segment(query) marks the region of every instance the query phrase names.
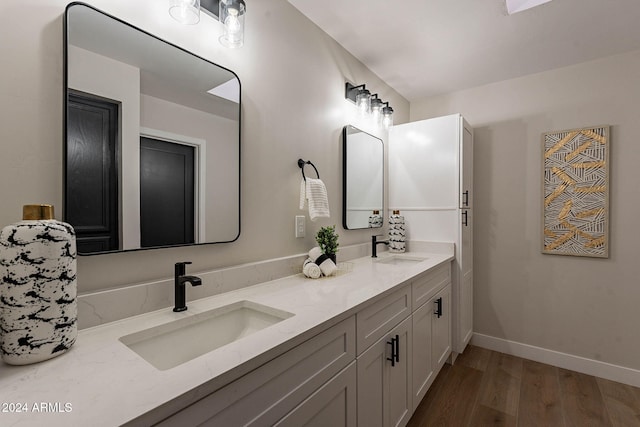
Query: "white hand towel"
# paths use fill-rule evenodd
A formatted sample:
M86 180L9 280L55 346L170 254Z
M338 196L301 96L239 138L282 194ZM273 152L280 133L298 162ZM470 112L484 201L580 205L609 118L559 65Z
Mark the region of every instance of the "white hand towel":
M301 183L300 198L300 209L304 209L305 201L308 201L308 206L310 219L314 221L318 218L330 218L330 213L326 188L323 182L319 179L307 178L305 183L304 179Z
M306 196L306 182L303 178L301 181L300 190L300 196L299 209L302 210L305 208Z
M336 273L337 267L335 263L329 258L325 255L319 247L314 247L308 254L310 259L314 261L320 268L322 272L326 276L330 276Z
M311 259L307 259L303 265L303 273L306 277L314 279L317 279L321 277L322 273L322 272L319 266L312 261Z

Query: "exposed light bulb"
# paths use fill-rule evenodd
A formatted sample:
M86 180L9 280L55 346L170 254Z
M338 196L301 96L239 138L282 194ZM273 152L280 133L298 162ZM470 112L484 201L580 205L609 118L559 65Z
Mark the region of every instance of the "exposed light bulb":
M235 48L243 46L244 40L244 2L230 2L220 1L220 13L221 21L224 26L224 30L223 34L219 39L220 43L226 47Z
M368 108L366 102L365 103L364 101L359 104L358 108L360 112L360 113L364 115L368 113Z
M390 129L393 125L393 109L390 107L384 107L382 111L383 111L383 114L382 123L385 129Z
M377 97L371 100L371 116L374 123L374 124L379 125L381 121L381 119L382 101L378 98Z
M238 11L232 8L229 12L229 16L225 20L224 24L227 29L227 37L231 43L237 43L240 39L240 32L242 28L240 22L238 18Z
M378 108L374 108L372 107L371 115L374 122L374 123L378 123L380 120L381 115L380 114L380 109Z
M360 114L364 116L368 114L370 110L371 100L371 96L369 91L365 89L361 89L358 93L356 97L356 104Z

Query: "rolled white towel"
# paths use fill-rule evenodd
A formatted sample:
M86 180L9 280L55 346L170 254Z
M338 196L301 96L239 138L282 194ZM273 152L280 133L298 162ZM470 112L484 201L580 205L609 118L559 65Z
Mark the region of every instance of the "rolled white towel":
M322 253L322 251L319 247L315 247L310 250L308 254L310 259L314 261L320 268L322 272L325 276L330 276L336 273L337 267L333 261L326 255Z
M314 279L317 279L321 277L322 273L320 267L309 259L304 263L303 268L303 273L306 277Z

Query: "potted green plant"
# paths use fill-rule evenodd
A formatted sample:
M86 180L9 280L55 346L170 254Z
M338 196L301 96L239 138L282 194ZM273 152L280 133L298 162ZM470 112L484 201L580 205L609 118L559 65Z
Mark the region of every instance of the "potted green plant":
M335 231L335 225L331 226L321 227L317 233L315 238L317 242L323 253L329 257L336 264L336 254L338 250L339 245L338 240L339 235Z

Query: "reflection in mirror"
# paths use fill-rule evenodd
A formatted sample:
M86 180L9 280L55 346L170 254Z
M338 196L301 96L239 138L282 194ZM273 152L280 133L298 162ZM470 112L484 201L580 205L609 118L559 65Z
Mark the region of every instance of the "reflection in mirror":
M75 227L79 254L86 254L203 243L229 242L238 238L240 227L240 81L233 72L194 55L85 4L71 2L65 13L66 100L65 119L65 220Z
M382 227L383 197L383 170L384 158L383 141L350 125L343 127L343 228L348 229L377 228Z

